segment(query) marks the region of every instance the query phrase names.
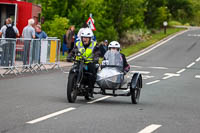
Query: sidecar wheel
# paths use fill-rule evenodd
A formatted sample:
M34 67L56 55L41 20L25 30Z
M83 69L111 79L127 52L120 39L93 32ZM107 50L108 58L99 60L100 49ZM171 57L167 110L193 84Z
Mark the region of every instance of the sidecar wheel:
M70 73L68 77L67 92L67 98L69 103L74 103L76 101L77 95L77 91L76 84L77 78L75 73L71 73L71 75Z
M139 86L139 82L138 82L135 88L131 88L131 100L133 104L138 104L139 102L140 94L141 88Z

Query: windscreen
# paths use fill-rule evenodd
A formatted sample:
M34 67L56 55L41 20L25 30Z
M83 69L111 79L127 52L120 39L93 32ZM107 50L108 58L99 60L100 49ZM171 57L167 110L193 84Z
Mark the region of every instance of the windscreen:
M123 60L121 55L119 51L114 51L108 50L105 54L104 56L105 60L105 64L103 65L114 66L123 67Z

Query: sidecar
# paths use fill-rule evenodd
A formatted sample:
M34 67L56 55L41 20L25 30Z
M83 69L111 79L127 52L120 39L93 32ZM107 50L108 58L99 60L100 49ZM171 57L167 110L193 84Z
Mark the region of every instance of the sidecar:
M123 70L123 62L119 60L120 58L116 56L118 56L120 55L116 53L112 53L107 56L109 56L108 60L104 60L102 63L102 69L97 73L97 77L96 82L98 86L94 87L100 89L100 91L94 91L94 94L110 95L115 96L131 96L131 100L133 104L137 104L139 101L140 93L142 86L142 75L139 73L133 73L132 75L129 73L125 73ZM119 92L120 90L120 94Z

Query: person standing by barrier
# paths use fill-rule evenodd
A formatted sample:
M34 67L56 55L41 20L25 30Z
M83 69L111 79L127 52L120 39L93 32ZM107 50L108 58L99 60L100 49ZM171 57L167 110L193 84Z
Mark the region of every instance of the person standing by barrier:
M74 43L75 33L74 34L75 30L75 26L73 25L71 26L70 26L66 33L66 39L68 50L68 55L74 47Z
M37 24L35 28L35 32L36 30L35 35L36 39L46 39L48 37L46 33L43 31L42 32L41 25Z
M38 23L35 27L35 35L36 39L40 39L40 40L37 40L33 41L32 55L32 59L31 63L39 63L40 61L40 50L41 44L41 39L45 39L48 37L46 33L43 31L42 31L40 23L39 25Z
M24 41L24 48L23 61L23 65L28 65L28 62L27 64L29 57L28 59L29 55L30 47L31 43L31 39L35 39L35 29L33 27L34 23L34 19L29 19L28 21L28 25L23 29L22 36L25 40Z
M14 55L13 56L14 52L14 46L16 42L15 40L11 40L11 39L15 39L18 35L19 37L19 32L17 28L17 27L12 24L12 20L11 18L7 18L5 22L5 25L1 28L0 33L0 37L2 37L1 44L2 44L1 48L2 46L1 59L1 66L11 66L13 65ZM8 38L10 39L5 39Z

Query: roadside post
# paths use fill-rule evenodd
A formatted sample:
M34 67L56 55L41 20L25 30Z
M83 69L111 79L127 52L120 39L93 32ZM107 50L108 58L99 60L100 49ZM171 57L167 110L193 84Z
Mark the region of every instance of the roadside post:
M164 30L164 34L166 34L167 26L168 25L167 21L165 21L163 22Z

